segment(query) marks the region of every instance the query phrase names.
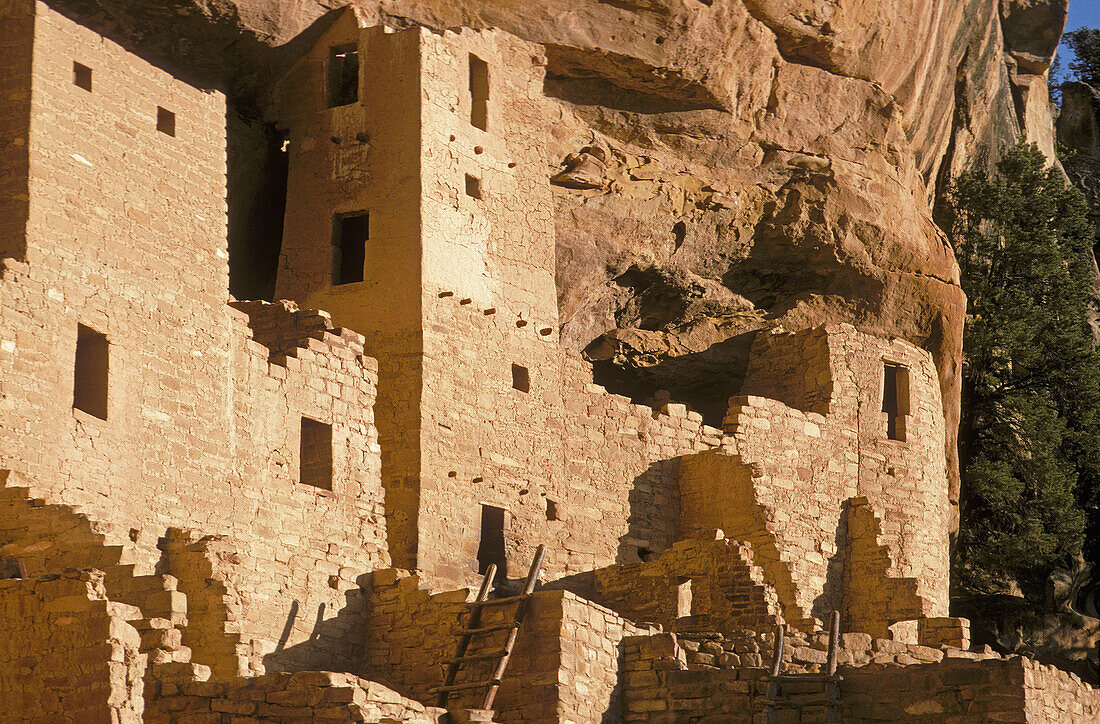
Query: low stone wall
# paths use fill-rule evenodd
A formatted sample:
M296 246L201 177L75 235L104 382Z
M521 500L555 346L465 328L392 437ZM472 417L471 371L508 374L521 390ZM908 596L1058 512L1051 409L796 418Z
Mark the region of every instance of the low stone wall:
M101 571L73 571L34 579L0 580L0 697L3 719L16 713L22 721L141 722L143 709L142 678L146 668L146 655L139 653L141 635L128 621L143 618L136 608L107 600Z
M144 720L148 724L165 724L177 722L205 722L209 723L250 721L287 722L317 721L340 722L387 722L407 724L434 724L443 721L444 709L426 706L404 697L382 685L350 674L319 671L305 671L292 674L272 674L222 683L195 681L162 684Z
M613 612L566 591L550 590L535 592L506 674L494 704L497 721L545 723L565 721L583 722L598 721L619 709L619 672L621 668L620 639L645 631ZM420 577L394 569L374 573L368 601L367 640L363 676L383 682L407 696L424 701L434 701L429 689L442 683L445 670L442 661L454 655L460 629L467 620L469 589L432 594L420 587ZM481 624L498 623L513 614L513 607L486 608ZM464 669L459 682L489 679L485 664ZM480 693L470 696L453 696L447 706L480 707ZM503 633L491 642L470 647L469 654L499 650Z
M1063 722L1100 722L1100 690L1085 683L1076 675L1051 666L1046 666L1028 659L1023 659L1023 681L1025 692L1025 710L1028 722L1039 724L1059 724Z
M688 540L679 542L652 561L612 566L594 572L595 601L634 621L655 623L669 630L700 628L709 631L731 632L738 629L769 630L782 618L776 592L765 583L763 571L753 564L753 552L750 544L720 538L716 540Z
M1084 724L1097 721L1100 714L1100 693L1072 674L1018 656L1002 657L990 651L972 652L946 647L940 649L871 638L865 634L844 634L838 654L842 721L853 723L904 722L927 724L984 724L988 722L1034 722L1040 724ZM774 636L749 632L729 638L718 635L691 638L669 634L629 637L625 641L623 720L627 722L676 722L716 716L727 724L752 724L764 712ZM800 707L780 710L780 721L796 724L825 721L823 684L797 683L782 686L780 700ZM786 640L783 673L819 673L826 664L827 635L805 637L796 633Z

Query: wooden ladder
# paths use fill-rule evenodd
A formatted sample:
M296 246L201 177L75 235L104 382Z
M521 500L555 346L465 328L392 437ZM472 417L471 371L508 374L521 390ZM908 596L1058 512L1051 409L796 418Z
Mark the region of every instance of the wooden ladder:
M518 595L496 599L488 599L496 573L496 565L491 563L486 571L476 599L471 603L467 627L459 630L460 636L455 656L447 661L447 672L442 686L431 688L430 693L437 694L437 706L446 707L449 696L455 692L485 688L486 692L481 709L491 709L514 647L520 627L525 617L530 599L538 582L545 553L545 545L539 545L529 570L522 593ZM455 683L460 669L466 664L497 660L494 671L488 680L460 683ZM475 637L483 636L487 638L501 631L507 632L507 637L499 650L478 654L468 655L467 651ZM515 604L516 608L512 621L485 626L481 625L482 612L486 607L506 606Z
M840 689L839 684L842 678L837 672L837 655L839 643L839 612L834 610L831 614L827 664L827 672L822 674L782 674L782 667L786 624L777 625L773 664L767 679L769 683L766 703L765 724L775 724L775 709L780 708L799 708L811 706L825 706L827 724L837 724L840 705ZM826 697L824 701L797 702L798 701L782 702L778 701L781 683L813 683L822 682L826 687Z

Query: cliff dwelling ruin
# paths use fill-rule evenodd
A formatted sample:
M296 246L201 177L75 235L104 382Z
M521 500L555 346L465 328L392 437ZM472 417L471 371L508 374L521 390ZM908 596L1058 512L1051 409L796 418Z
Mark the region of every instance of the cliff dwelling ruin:
M317 34L273 86L270 115L286 135L287 197L273 302L229 297L225 96L178 79L40 1L0 1L0 316L0 720L95 722L371 721L376 722L1084 722L1100 720L1100 694L1072 674L1023 658L971 647L968 621L948 615L948 555L953 512L942 375L932 354L898 336L874 335L842 322L766 330L753 338L741 388L713 426L681 402L639 405L594 383L591 362L561 341L552 185L596 189L611 157L594 144L562 164L545 153L556 120L545 94L546 48L498 29L435 31L415 24L377 25L349 7Z

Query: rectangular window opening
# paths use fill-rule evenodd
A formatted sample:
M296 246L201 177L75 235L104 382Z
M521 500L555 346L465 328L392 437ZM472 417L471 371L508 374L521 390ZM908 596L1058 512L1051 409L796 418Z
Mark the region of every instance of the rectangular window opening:
M555 521L560 520L557 503L550 499L546 499L546 517L548 521Z
M528 368L517 364L512 364L512 384L513 388L525 393L530 393L530 376Z
M333 282L337 285L348 284L363 281L365 276L366 248L369 238L369 214L364 213L337 215L334 226L334 237Z
M471 123L474 127L484 130L488 130L489 69L487 63L473 54L469 54L469 89L471 100Z
M909 380L908 369L901 365L890 363L884 363L883 401L881 410L886 416L886 433L887 439L902 441L906 440L905 420L909 412Z
M157 119L156 126L158 131L173 137L176 136L176 118L174 113L162 107L157 106Z
M480 200L482 196L481 184L480 179L469 174L465 174L465 192L467 196Z
M105 335L87 326L78 325L74 375L74 394L73 407L103 420L107 420L108 406L109 345Z
M84 90L92 92L92 69L89 67L74 61L73 66L73 81L76 86Z
M330 48L327 70L327 103L329 108L347 105L358 102L359 69L358 49L354 43Z
M677 585L677 618L687 617L692 615L692 601L693 597L692 588L692 582L690 578L679 578Z
M505 521L505 509L483 504L481 508L481 517L480 540L477 557L479 574L485 574L491 564L495 564L497 568L497 581L507 578L507 563L505 555L504 525Z
M306 417L301 417L300 455L300 483L326 490L332 491L333 464L332 447L332 426Z

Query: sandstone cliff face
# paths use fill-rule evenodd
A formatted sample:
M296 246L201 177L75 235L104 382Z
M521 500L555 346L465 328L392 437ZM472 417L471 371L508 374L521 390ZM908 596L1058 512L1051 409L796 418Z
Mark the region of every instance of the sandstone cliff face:
M973 163L981 148L995 154L1024 136L1051 150L1054 142L1044 77L1065 20L1066 0L469 0L360 0L356 3L379 22L478 27L495 26L544 45L549 62L545 93L556 100L555 131L545 151L549 173L555 175L559 302L565 343L588 352L608 386L643 400L664 389L714 419L739 386L751 337L762 328L796 329L829 321L849 321L864 331L907 339L935 354L951 431L958 421L961 334L965 304L952 251L933 221L934 201L946 178ZM149 3L132 0L57 0L57 4L143 52L226 88L242 110L261 113L267 83L320 26L340 0L183 0ZM231 128L231 232L238 296L256 295L272 265L270 244L245 231L248 218L264 218L262 200L279 192L254 181L276 168L270 132L258 121L233 118Z

